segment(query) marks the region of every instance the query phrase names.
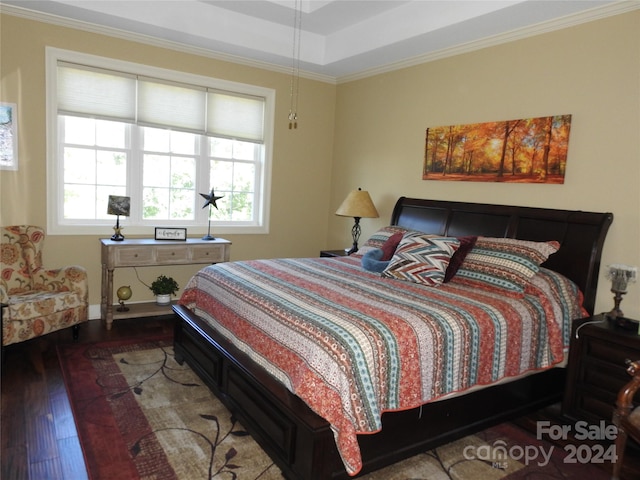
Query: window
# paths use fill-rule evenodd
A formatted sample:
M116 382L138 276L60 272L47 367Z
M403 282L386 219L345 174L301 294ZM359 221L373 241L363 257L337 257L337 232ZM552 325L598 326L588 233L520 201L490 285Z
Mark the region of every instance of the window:
M264 233L268 231L268 202L274 95L272 90L66 51L47 48L48 149L47 174L49 194L48 228L51 234L102 233L105 226L113 226L114 218L106 213L109 194L131 196L131 215L120 220L128 233L149 233L154 226L185 226L196 232L205 232L209 221L217 233ZM200 194L208 194L213 189L221 199L216 202L218 208L202 208L205 202Z

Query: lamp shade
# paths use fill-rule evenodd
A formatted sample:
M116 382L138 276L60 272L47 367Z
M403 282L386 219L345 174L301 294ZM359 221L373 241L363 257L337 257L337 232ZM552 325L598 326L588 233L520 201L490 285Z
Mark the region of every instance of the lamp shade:
M337 210L335 215L358 218L378 218L379 216L378 212L372 201L368 192L360 189L350 192L346 198Z
M107 214L113 215L117 215L130 216L130 197L126 196L118 196L110 195L108 201L108 207Z

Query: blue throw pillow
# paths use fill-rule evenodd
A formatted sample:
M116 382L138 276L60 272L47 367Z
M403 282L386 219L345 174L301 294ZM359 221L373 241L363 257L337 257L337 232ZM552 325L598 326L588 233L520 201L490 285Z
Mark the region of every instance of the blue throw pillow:
M384 271L387 267L391 261L380 261L384 253L382 249L376 249L378 248L367 251L363 256L361 262L363 268L368 271L380 273Z

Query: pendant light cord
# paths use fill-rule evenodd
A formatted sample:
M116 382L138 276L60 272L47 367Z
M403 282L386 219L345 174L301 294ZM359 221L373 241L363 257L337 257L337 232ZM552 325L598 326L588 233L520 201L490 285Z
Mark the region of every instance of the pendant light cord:
M291 73L290 90L290 107L288 119L289 119L289 129L297 129L297 123L298 117L297 113L299 90L299 75L301 34L302 12L302 0L296 0L295 5L293 36Z

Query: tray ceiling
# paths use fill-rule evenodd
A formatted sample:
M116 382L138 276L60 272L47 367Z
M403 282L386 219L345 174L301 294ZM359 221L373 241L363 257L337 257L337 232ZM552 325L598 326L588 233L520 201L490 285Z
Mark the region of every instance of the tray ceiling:
M10 14L37 15L39 20L69 24L77 28L102 29L104 34L134 36L139 40L168 42L169 46L194 49L199 52L242 62L252 62L279 69L290 69L292 64L294 25L296 6L301 11L300 60L301 74L337 80L357 77L449 55L577 24L640 7L639 1L587 0L515 0L509 1L451 0L249 0L47 0L3 0L0 9Z

